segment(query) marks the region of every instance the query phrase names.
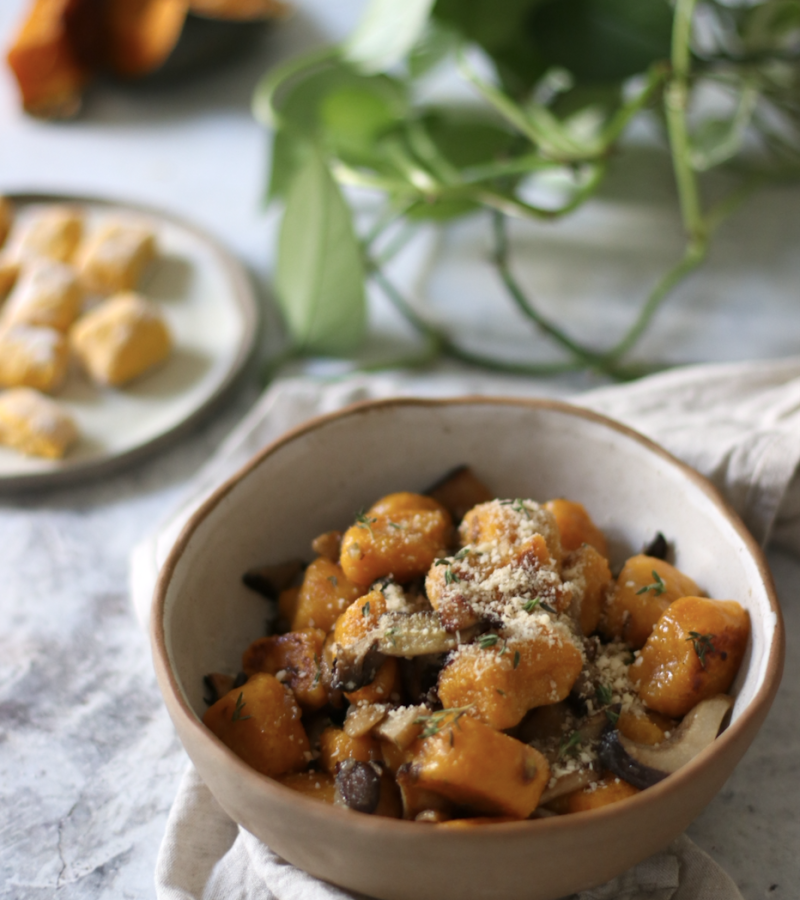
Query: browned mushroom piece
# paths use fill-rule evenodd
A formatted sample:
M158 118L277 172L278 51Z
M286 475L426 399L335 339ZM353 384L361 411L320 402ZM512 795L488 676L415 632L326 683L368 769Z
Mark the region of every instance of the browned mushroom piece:
M363 813L396 818L400 817L402 809L398 788L393 779L379 763L348 759L337 763L335 781L336 791L334 803Z
M441 503L450 513L454 522L458 523L471 508L479 504L491 501L495 497L484 484L475 475L469 466L462 465L448 473L424 493Z
M714 741L726 716L733 705L733 699L727 695L721 694L697 704L668 739L656 745L646 745L628 739L615 728L609 728L602 738L599 749L599 758L604 767L634 786L643 789L654 785L686 764Z
M304 569L305 563L301 560L291 560L281 563L263 566L248 570L242 577L243 583L249 588L261 594L266 598L276 600L281 591L289 587L292 583Z

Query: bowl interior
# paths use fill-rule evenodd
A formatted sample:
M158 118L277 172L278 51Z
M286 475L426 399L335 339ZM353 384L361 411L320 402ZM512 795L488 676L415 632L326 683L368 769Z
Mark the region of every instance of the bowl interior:
M770 595L769 578L752 539L707 483L648 442L598 416L550 402L493 401L484 398L464 401L390 401L351 409L306 426L262 454L202 509L180 544L164 598L163 630L169 664L187 704L200 717L204 711L202 676L212 671L237 672L245 646L265 632L266 608L262 599L240 583L245 569L297 557L311 559L310 540L319 533L349 525L356 512L392 490L424 490L454 467L467 463L498 497L544 500L562 496L582 502L607 536L615 563L640 550L660 529L674 548L674 562L714 598L737 600L751 612L752 630L750 647L736 682L734 720L742 714L764 680L778 625Z

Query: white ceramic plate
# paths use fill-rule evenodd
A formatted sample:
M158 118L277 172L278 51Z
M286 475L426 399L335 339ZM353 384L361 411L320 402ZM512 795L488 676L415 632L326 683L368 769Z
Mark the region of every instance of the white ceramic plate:
M55 398L75 419L82 437L62 462L30 458L0 446L0 490L68 482L123 464L177 436L216 400L238 374L251 352L257 328L257 306L252 287L243 267L212 238L195 227L159 211L97 199L61 196L13 195L20 219L45 204L67 203L85 210L87 232L106 219L122 217L144 223L156 233L159 257L147 271L138 290L159 305L172 331L175 347L168 363L119 390L98 387L74 364L64 388Z

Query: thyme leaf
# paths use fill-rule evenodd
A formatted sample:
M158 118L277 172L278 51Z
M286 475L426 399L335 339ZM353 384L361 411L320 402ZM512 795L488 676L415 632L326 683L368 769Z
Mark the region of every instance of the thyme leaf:
M425 726L421 734L421 738L427 738L438 734L445 725L458 725L459 719L466 713L473 708L473 703L467 706L454 708L447 708L419 716L414 720L414 724L422 724ZM452 716L452 720L448 722L448 717ZM452 744L452 729L451 731L451 746Z
M523 610L530 613L531 612L538 607L540 607L546 611L556 615L557 610L551 605L545 601L539 596L536 597L528 600L523 605Z
M448 567L445 571L445 582L447 586L454 583L460 583L460 579L458 575L452 571L452 567L448 566Z
M563 739L559 747L558 754L558 759L560 760L569 755L576 755L579 747L583 740L583 738L580 732L576 730L567 738Z
M694 650L704 670L706 669L706 655L716 651L713 641L716 635L712 633L706 634L702 634L696 631L690 631L689 636L684 640L692 642Z
M237 698L235 708L232 715L232 722L248 720L252 718L252 715L243 716L241 713L246 703L243 699L243 692L240 692Z
M374 538L374 534L372 530L372 526L378 519L374 517L368 517L362 509L356 516L356 523L358 527L366 529Z
M663 594L667 591L667 585L655 569L650 572L654 578L654 582L641 588L636 592L637 596L651 591L655 596L659 596Z
M611 704L613 699L613 694L611 689L608 685L602 684L598 684L595 691L596 697L599 703L604 706L607 706Z
M488 649L496 645L501 640L499 636L495 634L485 634L479 636L476 641L476 642L482 650Z
M510 506L512 510L526 517L529 521L531 518L530 512L525 505L523 500L519 498L515 498L517 499L501 501L499 505L506 506Z
M370 601L367 601L361 608L362 617L367 617L370 613Z

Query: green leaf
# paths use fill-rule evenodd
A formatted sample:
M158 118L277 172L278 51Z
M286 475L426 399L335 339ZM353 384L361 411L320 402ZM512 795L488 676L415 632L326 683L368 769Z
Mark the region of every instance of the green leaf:
M421 37L409 53L408 58L408 68L411 78L419 78L435 68L457 49L460 39L458 34L453 28L431 19Z
M269 184L265 200L268 204L279 198L284 197L296 171L308 158L309 154L313 152L313 146L309 141L302 138L285 129L280 129L273 134Z
M477 43L491 56L505 89L517 97L522 97L547 68L530 39L527 26L532 11L543 0L491 0L438 0L433 12L434 18L453 27L468 40Z
M387 80L372 79L364 82L344 83L329 92L322 98L319 109L320 124L335 153L368 159L374 154L376 142L382 134L396 125L406 113L407 105L406 98L399 90L395 91L393 83Z
M516 137L511 131L494 123L460 114L456 111L430 113L422 121L431 139L444 158L453 166L459 169L487 164L511 155Z
M357 28L343 46L344 57L362 71L368 73L385 72L398 63L406 56L421 35L429 16L434 0L371 0Z
M670 57L673 12L667 0L549 0L537 7L530 21L528 35L535 49L551 66L562 66L571 72L579 82L590 83L617 82L647 70L653 63Z
M380 169L382 158L376 144L382 132L402 122L408 111L409 104L405 85L397 80L383 75L365 77L340 61L312 71L286 89L276 104L282 129L289 130L323 147L333 155L338 155L350 163L374 165Z
M365 273L359 245L354 232L351 212L331 174L318 153L312 153L296 172L290 184L279 238L276 289L294 345L302 352L329 355L345 355L357 349L365 336L366 324Z

